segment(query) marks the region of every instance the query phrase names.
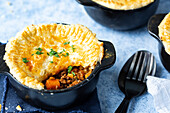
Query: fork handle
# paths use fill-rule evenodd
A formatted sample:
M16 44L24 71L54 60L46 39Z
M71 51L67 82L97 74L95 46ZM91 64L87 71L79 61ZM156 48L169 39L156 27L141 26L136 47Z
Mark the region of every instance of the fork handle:
M129 98L125 97L124 99L119 106L115 112L116 113L127 113L127 111L130 100Z

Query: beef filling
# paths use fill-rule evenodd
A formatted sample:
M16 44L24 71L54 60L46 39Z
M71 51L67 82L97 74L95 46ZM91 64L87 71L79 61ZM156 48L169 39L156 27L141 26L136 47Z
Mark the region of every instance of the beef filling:
M71 70L69 69L62 70L60 73L54 76L50 77L44 81L43 82L45 85L45 89L52 90L62 89L71 87L78 84L88 77L91 73L92 70L90 69L88 68L90 67L84 68L81 66L78 67L71 67Z

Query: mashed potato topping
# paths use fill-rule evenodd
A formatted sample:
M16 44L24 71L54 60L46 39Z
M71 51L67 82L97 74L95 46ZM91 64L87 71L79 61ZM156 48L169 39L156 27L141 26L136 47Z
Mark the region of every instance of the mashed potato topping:
M83 66L84 68L89 67L94 70L95 65L102 60L104 52L103 46L102 42L98 41L95 34L86 27L82 25L76 24L78 25L73 25L51 24L40 24L38 25L30 25L25 28L14 37L11 38L7 44L5 49L6 51L4 58L7 64L10 69L10 73L19 81L23 84L31 88L40 89L44 89L44 84L41 82L46 79L50 76L56 75L61 71L68 68L70 66Z
M91 0L99 4L112 9L125 10L127 10L139 8L147 5L155 1L153 0Z

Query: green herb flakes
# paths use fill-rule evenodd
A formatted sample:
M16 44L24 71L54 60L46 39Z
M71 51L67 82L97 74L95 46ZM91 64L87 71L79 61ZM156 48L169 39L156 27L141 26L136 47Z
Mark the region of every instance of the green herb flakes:
M30 55L33 56L35 54Z
M65 57L69 56L69 53L66 53Z
M70 44L70 42L65 42L64 45Z
M36 48L36 50L42 51L42 48Z
M50 55L48 56L53 56L54 54L55 57L59 57L58 52L57 52L52 49L51 50L48 54Z
M50 56L57 54L57 52L52 49L51 50L49 53Z
M50 61L50 63L53 63L53 61Z
M37 52L34 54L40 55L44 53L40 51L42 51L42 48L36 48Z
M72 47L73 52L75 52L76 47L75 49L73 44L71 47Z
M72 70L72 73L75 77L75 74Z
M39 51L37 51L36 54L39 55L43 54L43 52Z
M66 57L70 55L69 54L68 51L66 54L62 54L62 56Z
M60 57L59 54L61 54L61 55L66 57L69 56L69 53L65 51L67 50L64 49L60 52L59 53L55 51L52 49L51 50L49 53L49 56L53 56L54 55L56 57ZM66 54L63 54L63 52L66 52ZM48 54L48 53L47 52L47 54Z
M57 54L53 55L56 57L59 57L59 55Z
M28 63L29 61L28 62L27 58L23 58L22 60L24 63Z
M71 66L69 66L68 69L68 73L70 73L73 67Z

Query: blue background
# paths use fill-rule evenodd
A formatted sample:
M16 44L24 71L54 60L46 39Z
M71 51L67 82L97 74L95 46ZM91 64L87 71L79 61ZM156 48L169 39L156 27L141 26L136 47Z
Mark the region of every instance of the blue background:
M16 35L17 32L21 30L26 26L31 24L48 23L54 23L58 22L76 24L81 24L86 26L92 30L93 32L97 34L97 38L100 39L110 41L114 44L117 53L117 57L115 65L109 69L105 70L101 72L99 81L97 86L98 90L98 94L101 108L103 113L113 113L119 105L123 99L124 95L119 89L117 81L119 73L122 67L128 58L134 53L139 50L148 50L153 53L156 59L157 63L157 76L170 79L169 73L165 69L161 63L158 54L158 44L156 40L148 34L146 26L135 30L129 31L118 31L104 27L92 20L86 13L83 6L79 5L75 0L11 0L5 1L7 0L0 0L0 42L5 42L12 37ZM156 113L153 103L153 98L150 94L146 93L145 94L132 100L129 109L129 113ZM160 0L160 4L156 13L166 13L170 12L170 0ZM9 2L11 3L9 6L8 1Z

